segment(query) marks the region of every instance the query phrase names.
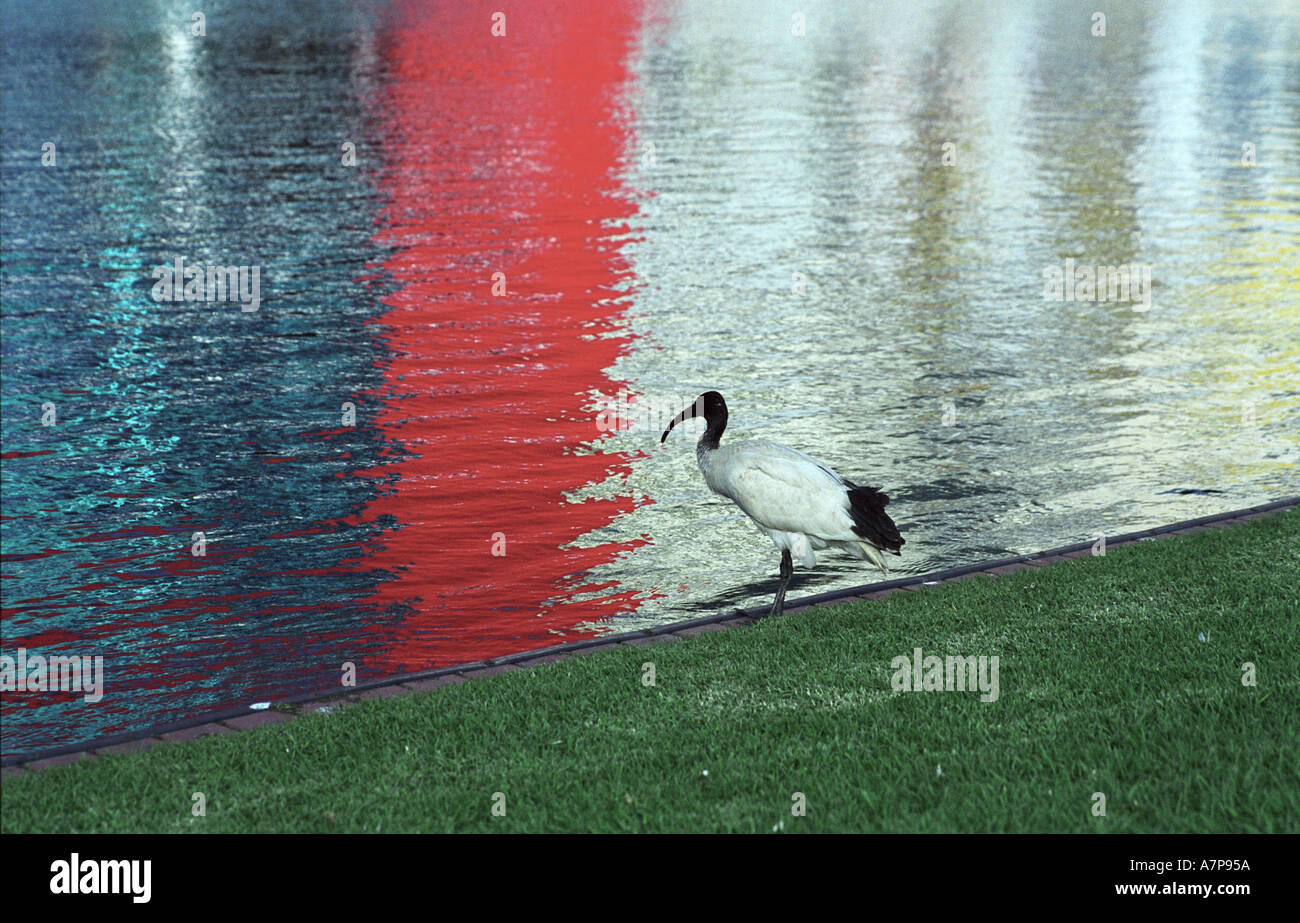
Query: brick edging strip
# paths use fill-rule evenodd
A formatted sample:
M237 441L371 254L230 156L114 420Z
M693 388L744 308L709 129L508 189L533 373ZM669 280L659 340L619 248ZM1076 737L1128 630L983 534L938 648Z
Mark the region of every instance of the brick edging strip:
M685 637L702 631L749 624L765 616L769 606L745 608L638 630L559 644L473 662L363 682L342 693L336 690L300 694L273 701L268 709L256 711L244 707L36 752L6 756L0 759L4 777L110 753L141 749L166 741L178 741L214 733L227 733L267 724L282 723L310 710L294 707L312 704L346 704L362 699L404 694L503 672L531 663L551 663L578 653L624 645L649 643L666 635ZM808 596L790 602L787 612L840 601L881 598L894 592L986 574L992 576L1082 555L1091 550L1093 542L1081 542L1045 551L972 564L933 573L900 578ZM1241 521L1300 505L1300 497L1288 497L1269 503L1106 538L1108 547Z

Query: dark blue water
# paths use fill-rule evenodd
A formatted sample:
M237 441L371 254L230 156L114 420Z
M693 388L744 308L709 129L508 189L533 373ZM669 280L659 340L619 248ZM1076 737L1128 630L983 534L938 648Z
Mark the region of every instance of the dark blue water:
M195 42L138 4L72 4L5 9L3 201L4 647L105 656L116 693L99 709L78 709L81 734L123 727L123 709L167 719L320 681L321 671L339 672L341 637L355 660L385 642L383 626L394 614L361 605L382 575L358 559L383 526L345 526L379 489L376 480L349 476L399 449L366 424L341 427L341 404L379 387L381 347L366 320L381 312L373 174L340 165L340 141L367 135L362 100L377 74L364 45L372 14L327 4L224 11L256 25ZM194 264L261 266L262 307L252 314L233 304L155 303L151 270L179 256ZM68 704L55 698L6 723L5 750L48 739L46 722ZM191 535L205 532L207 556L191 555ZM45 141L56 144L57 165L40 164ZM44 403L54 404L57 425L41 426Z

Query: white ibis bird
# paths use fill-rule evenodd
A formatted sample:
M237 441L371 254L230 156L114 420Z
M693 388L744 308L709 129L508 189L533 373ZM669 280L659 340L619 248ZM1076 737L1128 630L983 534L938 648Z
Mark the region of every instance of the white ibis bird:
M697 445L697 460L706 483L713 492L731 499L768 535L781 552L780 583L770 615L780 615L793 567L793 555L808 569L816 565L815 551L833 546L888 571L882 551L898 555L904 540L885 510L890 498L877 488L860 486L842 477L826 465L802 453L771 441L753 440L719 446L728 421L728 409L720 392L708 391L672 419L661 438L661 445L676 424L701 415L708 424Z

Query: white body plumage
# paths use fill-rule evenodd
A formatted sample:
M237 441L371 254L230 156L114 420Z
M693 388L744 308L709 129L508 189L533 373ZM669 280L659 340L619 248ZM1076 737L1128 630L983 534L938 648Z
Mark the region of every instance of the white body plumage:
M851 505L846 481L831 468L809 456L780 444L763 440L751 440L710 449L702 441L697 447L697 463L711 491L730 499L768 535L779 550L788 552L807 569L816 566L815 552L833 546L888 571L882 552L853 531L854 521L850 513Z
M834 547L877 565L884 573L888 572L882 550L897 555L905 541L884 509L890 498L876 488L856 485L812 457L771 441L755 440L721 446L720 441L728 423L728 411L721 393L709 390L670 421L659 442L663 443L675 425L691 418L704 417L708 425L697 445L697 461L709 489L734 501L769 537L781 552L781 578L770 615L781 614L795 559L810 568L816 565L816 551Z

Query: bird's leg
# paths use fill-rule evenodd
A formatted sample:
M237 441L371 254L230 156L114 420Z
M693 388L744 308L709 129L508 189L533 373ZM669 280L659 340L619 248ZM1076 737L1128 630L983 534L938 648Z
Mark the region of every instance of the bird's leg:
M782 553L780 568L781 580L769 617L782 615L785 596L788 584L793 572L793 565L790 551L786 548Z

